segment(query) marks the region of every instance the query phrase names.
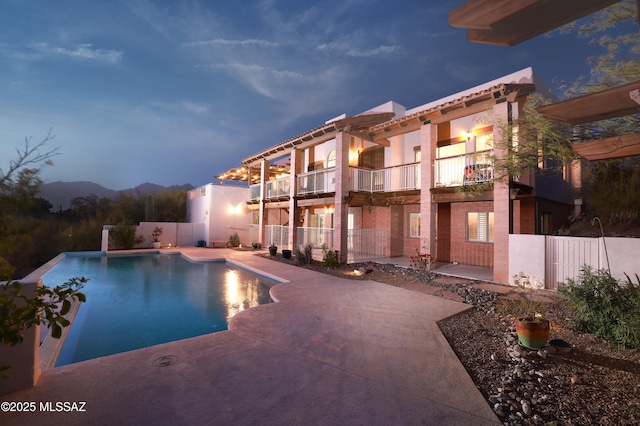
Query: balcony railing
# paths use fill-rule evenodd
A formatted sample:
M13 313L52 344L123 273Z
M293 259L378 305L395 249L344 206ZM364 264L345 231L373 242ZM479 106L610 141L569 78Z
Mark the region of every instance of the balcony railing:
M305 227L296 227L296 233L297 243L300 248L310 244L316 249L320 249L324 246L328 249L334 249L334 228Z
M266 186L266 190L265 199L270 199L284 197L290 195L289 191L290 185L290 176L286 176L272 181L268 181L265 186ZM261 184L255 184L250 186L250 201L255 201L260 199L260 190Z
M335 192L335 168L329 168L297 175L297 194L300 195L330 193Z
M420 162L407 165L392 167L376 170L361 169L352 167L349 168L350 190L358 192L386 192L420 190ZM297 195L331 193L335 192L335 168L331 168L300 174L296 177L298 186ZM289 195L290 177L285 177L272 181L267 182L265 200ZM250 186L250 201L260 200L260 184Z
M266 184L266 199L277 198L291 195L290 194L290 179L289 175L284 177L280 178L273 181L268 181Z
M436 160L435 163L434 175L435 187L449 187L488 182L493 181L494 173L492 155L492 151L485 151L477 153L464 155Z
M412 190L420 189L420 163L414 163L414 164L392 167L376 170L371 170L355 168L350 168L350 190L360 192L388 192Z
M260 199L260 190L261 184L255 184L250 186L250 201L256 201Z

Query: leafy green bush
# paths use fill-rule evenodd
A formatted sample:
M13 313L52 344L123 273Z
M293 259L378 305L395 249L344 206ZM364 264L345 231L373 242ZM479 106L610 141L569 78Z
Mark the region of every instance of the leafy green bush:
M229 237L229 246L232 247L239 247L240 245L240 239L237 233L235 233Z
M131 249L136 245L144 241L144 237L136 235L136 227L130 221L126 220L119 223L111 230L109 234L118 248L127 249Z
M307 244L303 250L297 247L294 251L295 261L297 265L303 265L310 264L312 260L313 247L312 244Z
M22 293L24 285L16 280L0 287L0 342L5 346L14 346L24 341L24 332L35 325L46 324L51 330L51 336L55 338L61 338L62 330L70 325L70 321L65 317L70 311L74 300L79 303L86 302L86 296L80 291L88 280L84 277L79 278L75 277L57 287L38 287L31 297ZM4 372L11 366L0 366L1 378L9 378Z
M559 292L564 295L575 308L574 322L581 331L591 333L610 341L621 347L640 349L640 280L636 285L627 276L627 282L619 281L612 277L608 271L602 269L594 271L589 267L583 267L577 280L569 279L566 285L559 288Z
M339 266L339 263L336 251L334 250L329 250L326 245L327 244L323 244L322 250L323 252L323 266L327 268L335 268Z

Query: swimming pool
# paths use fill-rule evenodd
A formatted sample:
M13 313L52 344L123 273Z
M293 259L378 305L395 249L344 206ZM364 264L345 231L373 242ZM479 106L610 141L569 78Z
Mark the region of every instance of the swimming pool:
M90 279L83 290L87 297L87 302L81 305L70 328L57 358L56 367L95 358L227 329L229 319L238 312L251 307L270 302L269 287L278 282L270 278L258 275L224 261L190 262L179 254L77 256L68 254L65 258L44 274L42 278L45 285L56 285L66 281L70 278L83 276Z

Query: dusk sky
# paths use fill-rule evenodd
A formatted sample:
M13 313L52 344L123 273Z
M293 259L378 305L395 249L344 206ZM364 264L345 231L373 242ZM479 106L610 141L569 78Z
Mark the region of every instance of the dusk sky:
M190 183L195 186L218 181L212 177L240 164L242 158L309 130L342 113L355 115L392 99L410 109L529 66L553 88L555 79L570 81L589 72L585 59L600 52L572 34L536 38L510 48L468 43L465 30L448 26L447 13L465 1L400 0L395 2L371 0L157 1L135 0L86 1L0 0L0 165L5 171L28 136L35 145L51 128L55 138L47 146L61 148L53 167L45 167L41 175L44 181L93 181L116 191L147 182L165 185Z

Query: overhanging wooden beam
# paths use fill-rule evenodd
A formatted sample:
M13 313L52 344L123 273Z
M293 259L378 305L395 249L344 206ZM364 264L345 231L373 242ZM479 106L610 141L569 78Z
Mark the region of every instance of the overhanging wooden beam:
M590 14L619 1L618 0L529 0L509 1L505 0L470 0L449 13L449 24L455 27L468 28L467 39L474 42L506 46L512 46L542 34Z
M519 1L507 0L477 0L475 1L471 0L463 4L452 11L448 15L448 21L451 26L461 28L490 30L492 25L505 19L517 12L536 3L539 0L523 0Z
M602 91L540 107L538 111L547 119L568 125L575 125L588 123L616 117L620 117L633 114L640 114L640 106L632 97L634 91L640 89L640 80L635 82Z
M640 132L634 134L626 135L572 144L572 148L574 152L586 159L592 161L619 158L640 155Z

